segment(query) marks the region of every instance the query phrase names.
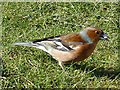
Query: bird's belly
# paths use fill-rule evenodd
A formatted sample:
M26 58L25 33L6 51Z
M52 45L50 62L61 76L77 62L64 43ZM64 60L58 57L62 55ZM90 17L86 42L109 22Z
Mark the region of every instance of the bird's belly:
M76 62L84 60L89 57L92 53L94 51L95 47L94 45L87 45L85 46L81 46L79 49L78 51L78 49L71 54L73 54L73 58L71 60L64 62L66 64L72 62Z

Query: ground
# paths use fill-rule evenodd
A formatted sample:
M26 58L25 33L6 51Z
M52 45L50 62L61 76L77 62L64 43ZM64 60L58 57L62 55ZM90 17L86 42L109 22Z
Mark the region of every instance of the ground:
M48 2L20 2L22 3L14 2L7 2L5 3L1 3L2 17L2 34L1 38L2 46L2 69L1 67L2 75L1 80L3 88L11 88L15 87L20 88L59 88L120 88L120 61L118 57L118 42L119 20L119 2L114 3L108 2L69 2L65 3L65 2L52 3ZM84 28L89 26L95 26L100 28L109 35L110 39L109 42L105 41L100 41L97 46L97 47L92 55L84 61L76 63L72 63L68 65L65 65L65 72L62 71L60 66L59 66L57 61L53 59L50 55L40 50L34 48L19 46L13 46L13 42L26 42L47 37L59 35L74 32L78 32Z

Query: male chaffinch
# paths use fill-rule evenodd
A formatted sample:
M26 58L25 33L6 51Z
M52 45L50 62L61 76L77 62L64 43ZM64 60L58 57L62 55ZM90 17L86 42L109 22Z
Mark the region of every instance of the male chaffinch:
M38 48L48 53L55 59L59 62L59 64L64 71L63 65L66 64L70 63L71 62L76 62L81 61L85 59L91 55L91 54L94 50L97 44L100 39L107 40L108 40L108 38L107 34L106 34L101 30L97 28L92 27L88 27L83 30L77 33L75 33L64 35L53 37L46 38L38 40L37 40L30 42L22 42L14 43L14 45L18 45L27 46Z

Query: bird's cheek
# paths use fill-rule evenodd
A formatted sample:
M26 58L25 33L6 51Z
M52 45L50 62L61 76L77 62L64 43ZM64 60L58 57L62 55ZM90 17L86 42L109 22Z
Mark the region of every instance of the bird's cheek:
M98 42L100 39L101 38L97 37L93 39L93 43L98 43Z

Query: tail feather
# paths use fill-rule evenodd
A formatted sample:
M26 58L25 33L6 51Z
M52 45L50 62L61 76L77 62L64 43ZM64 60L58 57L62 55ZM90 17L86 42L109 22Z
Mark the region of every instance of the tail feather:
M24 46L29 46L30 47L34 45L30 42L16 42L18 43L14 43L13 45L17 45Z
M27 42L17 42L12 45L25 46L38 48L46 52L48 52L48 50L44 44L45 43L39 43Z

